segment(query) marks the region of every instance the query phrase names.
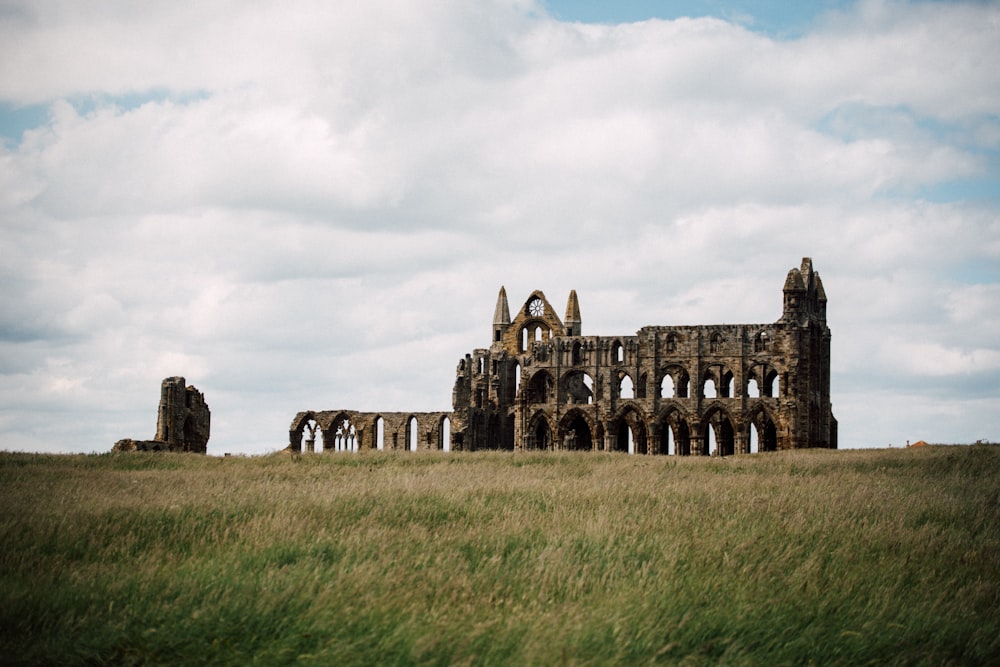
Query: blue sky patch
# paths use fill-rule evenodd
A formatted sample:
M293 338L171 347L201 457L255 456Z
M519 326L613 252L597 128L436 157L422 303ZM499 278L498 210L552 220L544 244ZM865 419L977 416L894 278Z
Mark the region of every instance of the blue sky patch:
M710 17L740 24L751 30L776 38L789 39L801 36L817 17L829 11L846 8L855 3L844 0L825 0L802 2L789 2L785 0L618 0L611 2L604 0L545 0L545 4L552 15L563 21L607 24L642 21L655 18L668 20L683 17Z

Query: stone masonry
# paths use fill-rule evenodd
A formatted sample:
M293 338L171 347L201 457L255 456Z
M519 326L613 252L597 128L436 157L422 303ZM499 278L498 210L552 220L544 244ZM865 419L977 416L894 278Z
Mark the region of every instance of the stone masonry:
M830 330L826 322L827 295L809 257L788 272L783 289L783 313L777 323L642 327L635 335L583 336L579 300L574 290L570 293L563 322L541 291L532 292L512 317L506 293L501 287L494 314L491 345L467 354L458 364L450 413L386 413L339 410L297 413L289 428L290 451L316 451L322 441L324 451L356 451L360 449L545 450L621 451L639 454L726 455L810 447L837 448L837 425L830 403Z
M171 377L163 380L161 384L161 395L159 403L156 435L153 440L143 441L124 439L116 442L113 451L169 451L206 453L210 430L210 411L202 393L193 386L187 386L184 377Z

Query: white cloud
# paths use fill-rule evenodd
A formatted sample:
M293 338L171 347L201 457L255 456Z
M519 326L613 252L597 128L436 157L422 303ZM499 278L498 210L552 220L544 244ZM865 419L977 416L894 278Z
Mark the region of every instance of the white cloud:
M994 201L933 203L919 199L926 187L972 177L996 178L1000 110L1000 21L996 4L866 2L831 16L799 40L776 41L724 20L686 19L605 26L557 23L531 2L268 3L106 3L97 8L53 0L12 6L0 19L0 102L49 105L51 120L0 150L0 272L5 282L0 307L0 446L101 451L122 436L148 437L161 378L181 374L204 391L213 412L212 451L259 451L280 446L290 417L304 408L448 409L455 362L469 350L487 344L496 291L504 283L513 303L540 287L558 307L577 288L587 333L630 333L643 325L775 321L785 272L809 254L825 279L834 338L834 401L844 444L881 444L901 429L892 412L927 421L932 412L871 406L871 382L890 394L927 382L920 400L972 418L972 402L957 377L975 383L976 400L1000 404L995 382L1000 322L994 314L1000 258L1000 218ZM72 419L45 419L59 409Z

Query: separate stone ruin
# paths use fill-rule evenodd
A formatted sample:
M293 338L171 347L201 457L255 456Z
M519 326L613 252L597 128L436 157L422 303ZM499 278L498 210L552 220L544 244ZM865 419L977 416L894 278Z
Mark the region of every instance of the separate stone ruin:
M156 434L154 440L143 440L123 439L115 443L112 451L166 451L206 453L210 430L210 411L202 393L193 386L187 386L184 377L172 377L162 380Z
M826 322L827 296L810 258L803 258L800 267L789 270L783 288L783 313L776 323L643 327L634 335L584 336L577 294L571 290L563 322L540 290L529 295L512 318L505 289L501 287L495 308L490 347L472 351L459 361L452 397L453 412L412 413L336 410L299 412L290 424L288 449L293 452L388 450L581 450L673 455L726 455L800 448L837 448L837 424L830 401L830 330Z

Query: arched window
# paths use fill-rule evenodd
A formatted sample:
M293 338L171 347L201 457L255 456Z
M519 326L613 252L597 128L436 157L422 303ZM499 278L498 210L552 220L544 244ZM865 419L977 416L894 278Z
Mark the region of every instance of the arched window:
M310 453L318 451L322 451L323 446L322 435L322 431L319 427L319 425L314 419L310 419L303 425L302 434L302 438L300 446L300 451Z
M717 394L716 385L714 379L710 378L706 378L702 388L702 396L705 398L716 398Z
M406 434L406 449L409 451L417 451L418 443L418 423L416 418L411 416L408 420Z
M726 398L734 396L734 375L729 371L725 371L722 376L720 396Z
M754 351L759 353L760 352L766 352L768 345L768 337L766 332L760 331L762 332L758 333L754 340Z
M446 416L443 419L440 424L439 441L441 450L447 452L451 452L450 438L451 440L450 427L450 418Z
M765 397L777 397L779 389L778 374L772 369L767 371L764 378L763 393Z
M341 452L354 452L358 450L357 433L355 427L347 418L343 418L335 424L334 435L334 451Z
M721 334L716 332L711 335L710 349L711 353L718 354L722 352L724 340Z
M619 397L623 399L630 399L634 398L634 386L631 377L627 374L623 374L619 383Z
M587 374L580 371L571 371L564 376L563 383L563 389L567 404L593 404L593 379Z
M760 396L760 392L758 384L756 378L752 378L748 381L747 390L747 398L757 398Z
M621 342L616 340L613 344L611 350L611 359L612 363L624 363L624 349Z
M670 374L666 374L663 378L660 389L661 389L661 398L673 398L675 395L674 381Z
M376 418L375 425L375 446L377 450L384 450L385 446L385 441L384 422L383 418L380 416Z

